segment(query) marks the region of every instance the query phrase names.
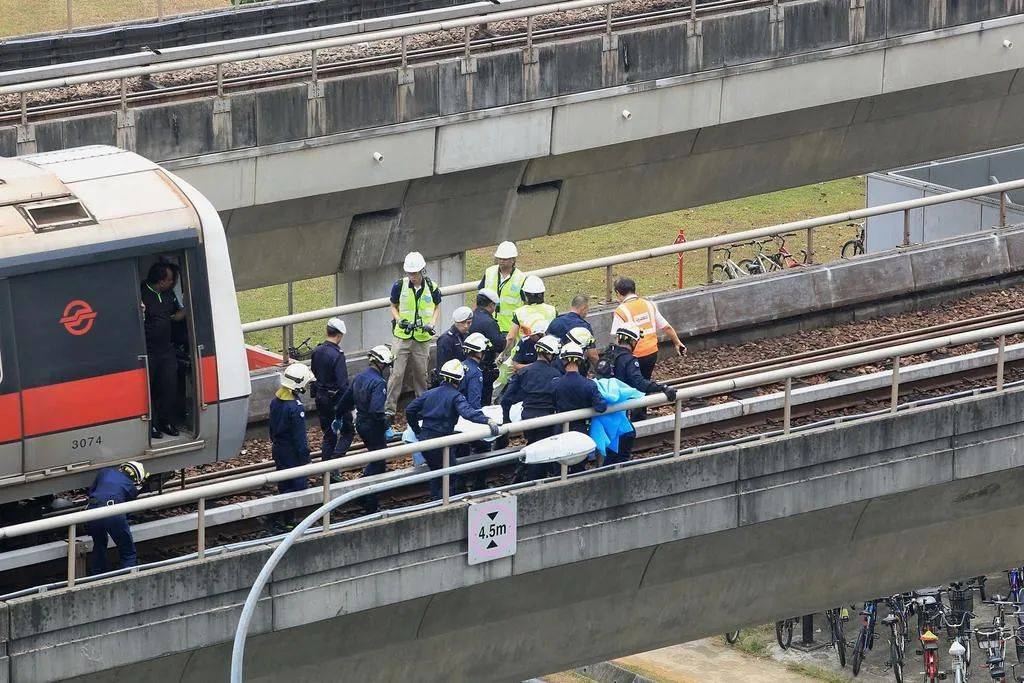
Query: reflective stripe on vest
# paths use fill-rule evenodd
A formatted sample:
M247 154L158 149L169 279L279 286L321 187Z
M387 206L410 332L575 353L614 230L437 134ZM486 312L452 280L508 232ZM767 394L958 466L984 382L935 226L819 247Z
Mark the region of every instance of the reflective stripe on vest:
M543 320L550 322L556 317L557 311L553 306L545 303L521 305L513 314L518 321L520 328L520 337L524 337L530 335L534 326L540 321Z
M511 329L513 316L516 310L523 305L521 290L527 276L517 268L514 268L511 275L502 282L498 265L492 265L485 270L484 287L494 290L499 296L499 301L497 305L495 316L501 332L506 333Z
M418 298L407 276L402 281L402 287L399 297L398 309L399 313L399 320L405 320L413 324L430 325L435 306L433 298L433 287L428 278L424 278L424 283ZM395 337L401 339L407 339L411 338L419 342L429 342L432 338L430 334L418 328L412 333L401 329L397 324L393 332Z
M633 355L639 358L654 354L658 352L657 317L657 312L654 304L642 298L634 297L622 302L615 311L615 315L623 321L633 323L642 330L643 336L634 349Z

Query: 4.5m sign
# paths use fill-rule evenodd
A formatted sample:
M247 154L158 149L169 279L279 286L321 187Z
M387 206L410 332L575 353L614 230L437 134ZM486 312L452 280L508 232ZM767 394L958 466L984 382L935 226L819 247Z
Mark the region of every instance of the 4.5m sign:
M504 496L488 501L471 504L468 508L468 563L472 565L487 562L514 555L516 551L517 537L517 498L513 496Z

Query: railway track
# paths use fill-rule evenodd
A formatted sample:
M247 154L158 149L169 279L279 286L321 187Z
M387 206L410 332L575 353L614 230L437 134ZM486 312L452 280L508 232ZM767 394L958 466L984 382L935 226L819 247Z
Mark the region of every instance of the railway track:
M896 344L930 339L954 333L973 331L994 325L1024 321L1024 307L965 319L951 321L913 330L885 335L759 361L700 373L681 376L663 380L666 384L679 389L716 381L736 378L771 370L783 369L808 362L831 359L845 355L877 349ZM269 472L275 469L273 461L268 459L223 470L173 478L165 482L160 490L146 495L150 496L172 490L184 489ZM85 497L72 498L72 505L46 515L51 516L85 508ZM354 441L347 455L365 454L368 450L358 441ZM322 459L322 453L314 451L313 460ZM338 463L344 470L344 458Z
M689 5L681 7L669 7L616 15L570 23L527 30L514 30L498 35L482 35L466 43L464 39L455 40L451 32L424 34L426 42L442 39L448 41L440 44L401 50L397 38L386 42L387 48L379 53L316 65L316 78L341 75L407 64L414 64L473 52L477 53L603 32L645 24L653 24L691 17ZM125 93L117 92L90 97L89 86L76 86L69 89L84 96L71 95L62 99L27 105L25 113L30 121L39 121L75 115L175 101L185 99L307 81L311 78L311 67L308 62L300 65L232 76L222 76L220 83L203 67L193 70L202 80L192 80L186 76L186 82L157 86L147 79ZM0 106L9 107L0 111L0 124L22 122L23 113L20 107L15 108L18 97L11 95L0 95ZM701 16L742 6L757 4L761 0L749 0L738 4L733 0L723 0L699 5ZM589 15L604 14L604 6L582 11ZM525 24L525 21L510 20L498 24Z

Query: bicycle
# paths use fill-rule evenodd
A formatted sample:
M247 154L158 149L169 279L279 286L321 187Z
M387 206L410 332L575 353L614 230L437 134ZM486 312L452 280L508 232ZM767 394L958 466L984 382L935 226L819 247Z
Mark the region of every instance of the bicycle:
M968 582L952 582L946 593L950 603L949 614L944 616L946 622L948 638L960 640L965 649L965 663L968 668L971 662L971 643L970 639L971 621L974 617L973 613L974 605L973 592L981 589L976 580Z
M986 666L992 679L997 680L1005 680L1005 640L1012 635L1011 631L1003 626L992 626L990 627L979 627L974 631L979 648L986 652Z
M725 633L724 636L728 644L732 645L736 643L739 639L740 634L741 630L737 628L737 630Z
M941 588L926 588L913 591L912 596L918 623L918 638L922 646L920 653L923 657L925 669L922 673L929 683L934 683L939 679L938 658L938 636L933 632L942 626L942 619L944 615L944 608L941 602Z
M888 666L892 670L896 683L903 683L903 672L905 640L905 635L903 631L905 627L905 623L897 613L890 611L882 621L883 625L890 627L889 644L890 648Z
M858 229L858 233L856 237L845 242L841 248L841 257L845 259L864 254L865 252L865 227L864 223L848 223L847 226L852 227L856 226Z
M835 608L826 610L825 614L829 629L831 641L831 645L836 652L840 666L845 668L846 664L846 649L847 645L843 633L843 623L848 620L848 613L846 608Z
M949 651L951 662L951 670L955 683L965 683L969 676L971 640L970 639L969 620L975 616L970 611L963 611L959 620L950 620L947 614L943 616L946 628L957 634L953 637Z
M877 600L873 600L865 603L865 609L860 612L862 619L862 625L851 656L851 664L853 675L855 676L859 675L862 661L867 650L873 649L877 612Z
M309 359L313 354L314 349L310 342L312 337L308 337L297 345L288 347L288 355L291 359L299 361Z
M794 237L796 233L789 233L774 236L770 239L778 243L777 253L765 255L764 250L767 240L753 240L750 244L759 248L753 259L743 259L738 264L751 274L760 274L804 266L807 261L807 251L801 249L802 261L798 261L786 246L785 237Z
M732 259L731 255L732 247L721 247L714 250L724 252L724 258L722 263L715 263L712 267L712 282L723 282L727 280L737 279L749 275L741 266Z
M799 622L799 617L793 617L775 622L775 630L777 641L781 649L785 651L789 648L792 642L794 628L795 624Z

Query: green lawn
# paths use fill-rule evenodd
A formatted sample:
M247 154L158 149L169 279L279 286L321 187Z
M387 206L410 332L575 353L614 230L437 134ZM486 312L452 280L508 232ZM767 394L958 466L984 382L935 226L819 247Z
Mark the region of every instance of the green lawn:
M727 232L736 232L774 224L856 209L864 206L864 178L857 177L798 188L520 242L520 265L525 269L533 269L673 243L681 227L691 240ZM619 266L613 273L635 277L641 292L666 292L676 287L676 257L672 256ZM562 310L576 293L584 292L600 299L604 294L604 270L597 270L547 279L548 300ZM287 314L286 288L280 285L242 292L238 298L243 322ZM299 282L294 285L295 311L302 311L333 306L333 278L326 277ZM855 229L845 226L835 226L815 230L816 261L835 260L843 242L855 234ZM705 252L687 254L684 260L684 283L688 287L702 282L706 268ZM477 277L492 260L493 247L470 251L467 255L467 277ZM274 330L249 335L248 341L274 349L281 349L281 335ZM308 336L318 339L322 332L322 323L313 322L296 326L295 338L298 342ZM795 254L805 246L802 234L786 243ZM745 254L740 250L733 255L737 260Z
M67 0L0 0L0 37L67 29ZM72 25L79 27L153 17L157 17L157 0L72 0ZM230 0L162 0L164 14L169 15L232 5Z

